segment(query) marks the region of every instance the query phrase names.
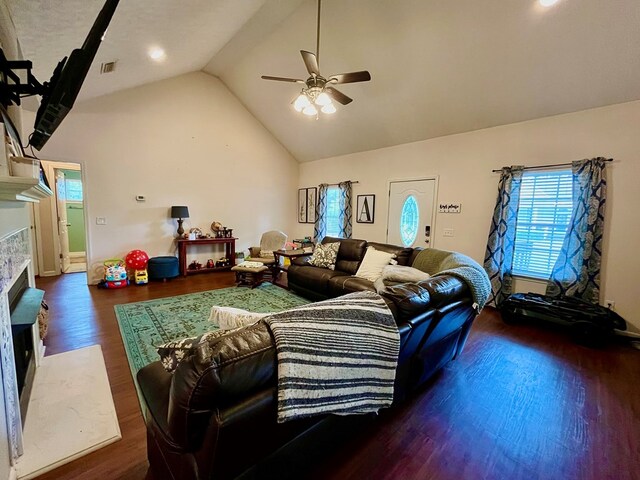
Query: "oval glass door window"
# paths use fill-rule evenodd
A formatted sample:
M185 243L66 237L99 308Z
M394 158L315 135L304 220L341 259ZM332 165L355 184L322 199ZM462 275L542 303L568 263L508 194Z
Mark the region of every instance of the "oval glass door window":
M408 247L414 244L418 234L419 222L419 213L417 200L413 195L409 195L404 202L401 213L400 226L400 235L404 246Z

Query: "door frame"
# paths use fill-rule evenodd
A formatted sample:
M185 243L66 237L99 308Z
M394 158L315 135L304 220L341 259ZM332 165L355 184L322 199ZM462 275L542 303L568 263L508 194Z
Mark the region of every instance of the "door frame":
M44 168L48 179L55 179L55 169L80 170L83 189L83 200L85 227L85 236L86 246L85 253L87 265L87 278L89 278L89 269L90 245L88 223L88 207L86 191L86 165L80 162L66 162L46 159L42 159L47 163ZM53 234L53 241L56 269L53 274L55 276L62 274L60 258L61 251L60 240L57 230L58 223L57 214L57 205L55 200L57 193L55 183L50 181L54 195L50 204L51 219L52 225L56 225ZM39 241L38 252L39 258L42 258L41 241Z
M431 217L431 236L429 246L425 248L433 248L435 243L435 235L437 211L436 207L439 189L439 175L434 175L432 176L410 177L409 178L391 179L387 181L387 205L385 233L385 242L387 241L388 235L390 210L391 183L406 182L428 180L434 180L434 202Z

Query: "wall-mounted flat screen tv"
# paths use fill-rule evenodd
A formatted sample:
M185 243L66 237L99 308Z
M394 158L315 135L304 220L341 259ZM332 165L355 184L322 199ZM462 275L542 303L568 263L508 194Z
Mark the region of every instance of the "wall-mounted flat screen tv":
M65 57L57 66L49 82L44 84L45 90L42 96L42 100L36 116L34 131L28 143L38 150L42 148L73 106L82 85L118 4L120 0L107 0L93 25L81 48L73 50L69 57Z

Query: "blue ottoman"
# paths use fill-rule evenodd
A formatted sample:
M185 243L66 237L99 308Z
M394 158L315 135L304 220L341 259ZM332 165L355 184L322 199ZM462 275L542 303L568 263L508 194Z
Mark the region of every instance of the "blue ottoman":
M150 258L147 265L148 275L150 280L164 280L176 277L179 275L179 265L178 258L171 256L161 256Z

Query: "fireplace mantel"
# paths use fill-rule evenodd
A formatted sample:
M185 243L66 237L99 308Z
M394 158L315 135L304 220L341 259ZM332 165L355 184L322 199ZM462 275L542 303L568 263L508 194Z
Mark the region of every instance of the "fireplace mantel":
M0 176L0 200L31 202L38 202L39 200L53 195L52 190L35 178L12 176Z

